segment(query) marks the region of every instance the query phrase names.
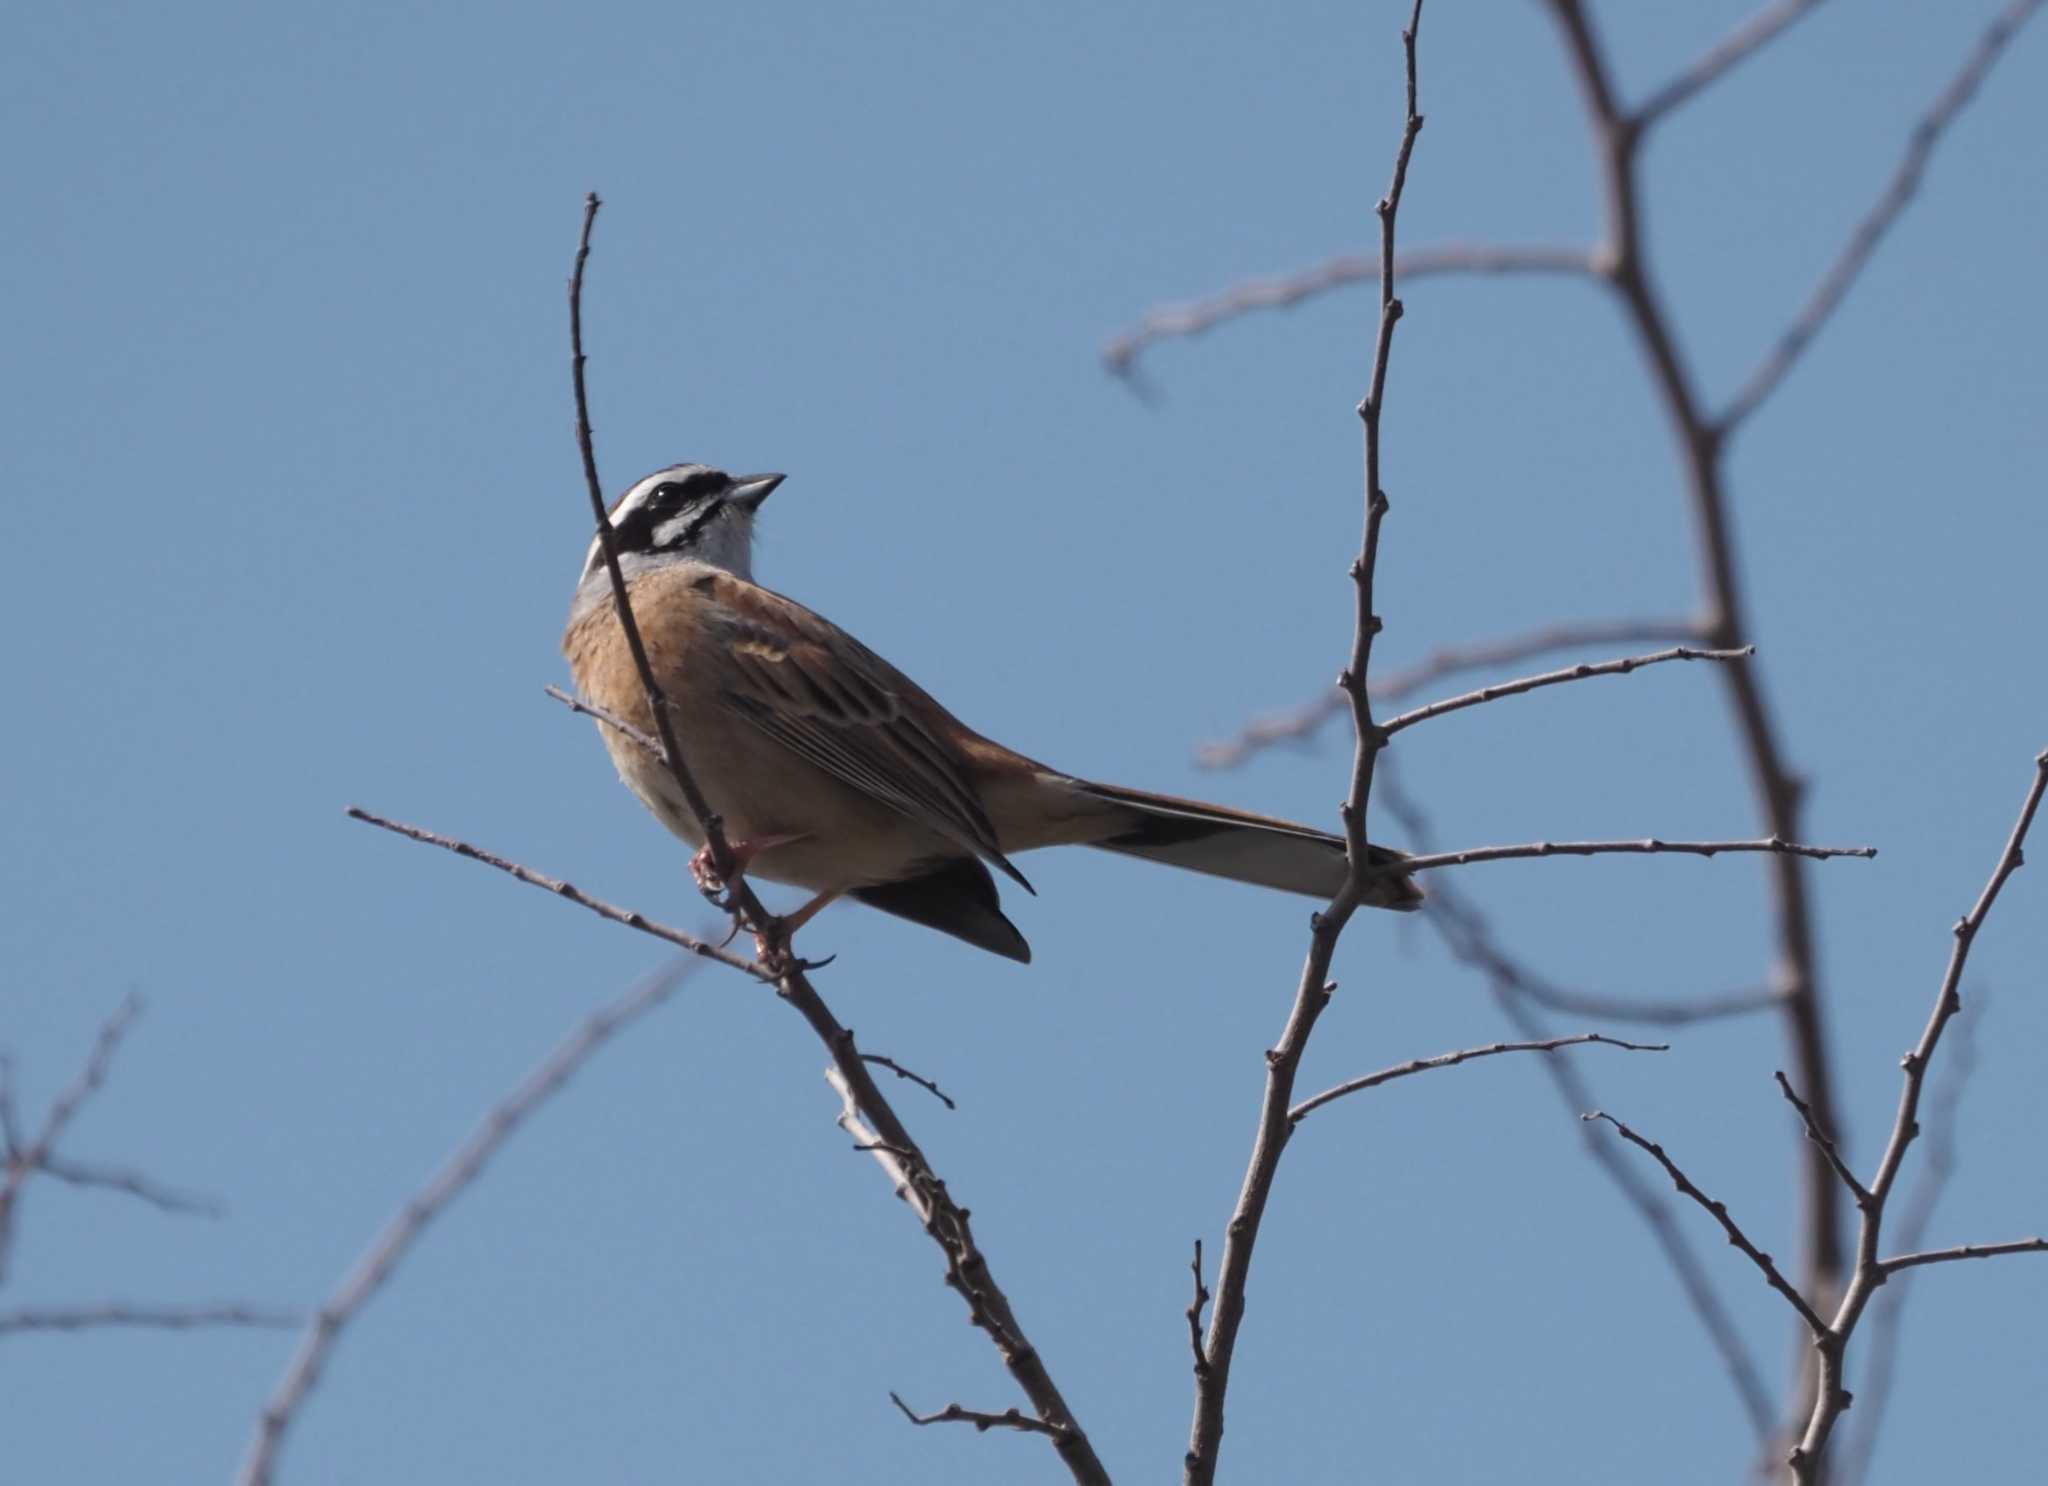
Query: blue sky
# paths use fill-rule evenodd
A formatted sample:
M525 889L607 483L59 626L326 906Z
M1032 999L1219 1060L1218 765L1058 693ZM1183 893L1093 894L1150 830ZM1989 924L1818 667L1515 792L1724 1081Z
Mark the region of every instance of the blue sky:
M225 1220L172 1219L103 1193L32 1187L1 1307L121 1298L311 1306L442 1156L578 1017L662 959L659 945L342 818L351 802L452 831L676 922L702 919L679 849L616 783L588 726L542 697L588 526L571 433L562 291L583 191L607 196L588 304L593 396L608 485L682 458L791 475L767 509L759 576L845 624L990 734L1076 773L1333 822L1349 751L1332 743L1205 776L1193 747L1324 685L1346 653L1372 297L1357 290L1156 350L1150 407L1100 371L1098 347L1146 308L1366 244L1397 127L1399 13L1370 5L888 6L43 6L19 19L0 71L13 215L5 256L12 726L0 731L0 1035L39 1114L124 993L148 1005L68 1149L224 1197ZM721 971L613 1046L525 1131L350 1332L288 1445L283 1481L1059 1480L1042 1441L906 1426L887 1402L1019 1402L905 1213L836 1129L818 1046L773 998ZM1839 319L1734 449L1731 482L1765 679L1821 839L1883 848L1812 874L1851 1156L1873 1161L1959 915L1988 873L2047 733L2043 634L2043 47L2038 28L2015 43ZM1021 968L853 907L809 930L824 993L866 1043L940 1079L962 1107L899 1100L976 1225L1022 1319L1120 1479L1171 1475L1185 1442L1187 1251L1219 1243L1306 938L1306 903L1089 852L1028 860L1040 897L1008 896L1037 960ZM1503 1057L1334 1106L1291 1148L1254 1276L1224 1455L1235 1480L1730 1480L1750 1451L1735 1399L1643 1230L1594 1168L1534 1062ZM1682 495L1662 421L1612 305L1571 280L1441 281L1411 290L1390 386L1380 655L1388 665L1554 620L1690 611L1699 597ZM1653 251L1700 383L1724 398L1791 314L1994 6L1831 5L1659 131L1650 152ZM1668 667L1464 713L1402 736L1398 762L1446 841L1751 834L1756 821L1715 679ZM10 1337L1 1417L11 1481L208 1481L231 1472L292 1337L239 1331ZM1432 9L1405 241L1587 241L1598 207L1575 90L1538 6ZM1652 998L1756 984L1771 959L1763 869L1731 859L1500 863L1463 878L1518 949L1557 980ZM2048 1265L2021 1259L1924 1275L1876 1480L2013 1479L2046 1451ZM1793 1251L1795 1131L1769 1077L1785 1056L1774 1024L1687 1028L1667 1055L1576 1054L1606 1106L1666 1143L1778 1253ZM1931 1240L2010 1239L2048 1226L2040 1137L2048 887L2022 872L1972 960L1987 999L1956 1176ZM1306 1083L1505 1036L1487 991L1414 924L1375 916L1350 931ZM1746 14L1745 4L1598 8L1620 76L1638 97ZM1791 1356L1785 1307L1688 1212L1703 1256L1774 1385Z

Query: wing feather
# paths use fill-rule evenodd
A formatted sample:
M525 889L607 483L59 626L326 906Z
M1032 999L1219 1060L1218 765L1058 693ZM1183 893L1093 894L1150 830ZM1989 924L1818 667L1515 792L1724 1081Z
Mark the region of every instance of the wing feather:
M1003 856L996 834L960 757L917 713L928 709L945 716L935 703L880 657L813 612L773 592L729 578L718 584L716 623L724 629L722 652L730 664L720 700L734 713L807 762L995 864L1028 890L1030 884Z

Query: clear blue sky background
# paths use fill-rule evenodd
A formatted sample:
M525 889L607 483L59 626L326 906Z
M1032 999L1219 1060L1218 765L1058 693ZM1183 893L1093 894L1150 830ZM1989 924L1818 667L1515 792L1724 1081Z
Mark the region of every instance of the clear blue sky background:
M39 6L18 14L0 71L11 209L4 254L9 726L0 732L0 1032L38 1115L125 992L149 1006L69 1149L226 1197L225 1221L174 1220L106 1194L33 1187L4 1304L225 1298L310 1307L454 1141L579 1016L662 958L660 947L486 872L343 820L352 801L460 833L667 918L701 921L681 852L614 781L589 727L542 697L588 525L571 436L562 290L583 191L607 195L589 307L598 433L610 487L682 457L791 473L767 511L761 576L844 623L993 735L1074 771L1332 822L1348 750L1331 745L1204 777L1192 746L1322 686L1345 653L1371 295L1356 291L1158 351L1151 409L1099 370L1097 347L1144 308L1364 244L1398 126L1395 4L966 6ZM615 1047L523 1134L351 1332L286 1451L289 1483L1062 1479L1042 1440L904 1425L885 1396L998 1408L1020 1400L867 1158L849 1154L810 1034L757 987L715 971ZM1927 189L1824 340L1739 442L1732 473L1766 679L1822 839L1884 848L1813 872L1851 1151L1870 1163L1961 912L1981 887L2048 731L2042 672L2045 34L2034 28L1941 150ZM940 1078L961 1110L901 1094L1062 1384L1122 1480L1171 1478L1186 1438L1188 1245L1219 1242L1305 941L1306 903L1087 852L1027 861L1041 897L1008 896L1038 958L1025 969L852 907L810 931L826 994L866 1042ZM1735 1399L1643 1230L1592 1165L1534 1060L1495 1059L1333 1107L1291 1149L1254 1279L1224 1458L1232 1480L1730 1481L1750 1457ZM1413 288L1392 377L1382 591L1388 664L1549 620L1690 610L1696 573L1666 432L1612 306L1572 281L1439 281ZM1833 4L1658 134L1651 155L1657 259L1704 388L1724 397L1791 313L1994 7ZM1671 667L1464 714L1402 737L1399 760L1448 841L1750 834L1757 823L1713 676ZM0 1423L10 1484L222 1480L290 1351L287 1333L96 1333L6 1340ZM1541 11L1524 3L1431 9L1406 240L1586 240L1598 210L1576 96ZM1763 872L1753 859L1504 863L1465 876L1531 961L1569 983L1654 997L1755 984L1771 957ZM2048 1452L2048 1264L2023 1259L1930 1272L1918 1283L1880 1480L2020 1479ZM1764 1020L1684 1031L1668 1056L1583 1055L1604 1103L1668 1143L1779 1254L1794 1250L1793 1128L1773 1085L1779 1030ZM1941 1242L2014 1237L2048 1227L2041 1149L2048 877L2023 872L1979 949L1971 979L1994 989ZM1504 1035L1487 992L1417 925L1373 916L1346 938L1309 1083ZM1748 3L1599 7L1622 78L1637 97L1747 13ZM1681 1215L1773 1379L1791 1355L1785 1309L1691 1211Z

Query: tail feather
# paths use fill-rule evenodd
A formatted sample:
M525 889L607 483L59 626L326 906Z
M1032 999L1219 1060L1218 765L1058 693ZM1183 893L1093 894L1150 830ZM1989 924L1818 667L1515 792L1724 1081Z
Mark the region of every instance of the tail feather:
M1118 808L1109 833L1086 844L1224 878L1325 899L1335 896L1346 878L1346 843L1339 837L1293 822L1206 803L1103 784L1075 781L1080 793ZM1365 904L1407 912L1420 907L1424 894L1411 877L1389 873L1368 883ZM1372 845L1369 853L1375 866L1398 867L1402 853Z

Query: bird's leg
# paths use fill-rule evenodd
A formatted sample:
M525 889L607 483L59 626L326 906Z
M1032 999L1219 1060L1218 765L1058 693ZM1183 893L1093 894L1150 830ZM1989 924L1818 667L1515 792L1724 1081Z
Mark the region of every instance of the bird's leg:
M793 913L773 919L764 929L754 932L757 956L765 968L778 975L786 967L794 934L817 914L841 896L841 889L822 891Z
M806 839L808 833L785 833L727 842L733 865L729 876L721 877L716 869L708 842L695 853L690 862L690 872L699 889L708 896L717 896L743 877L754 860L769 850Z

